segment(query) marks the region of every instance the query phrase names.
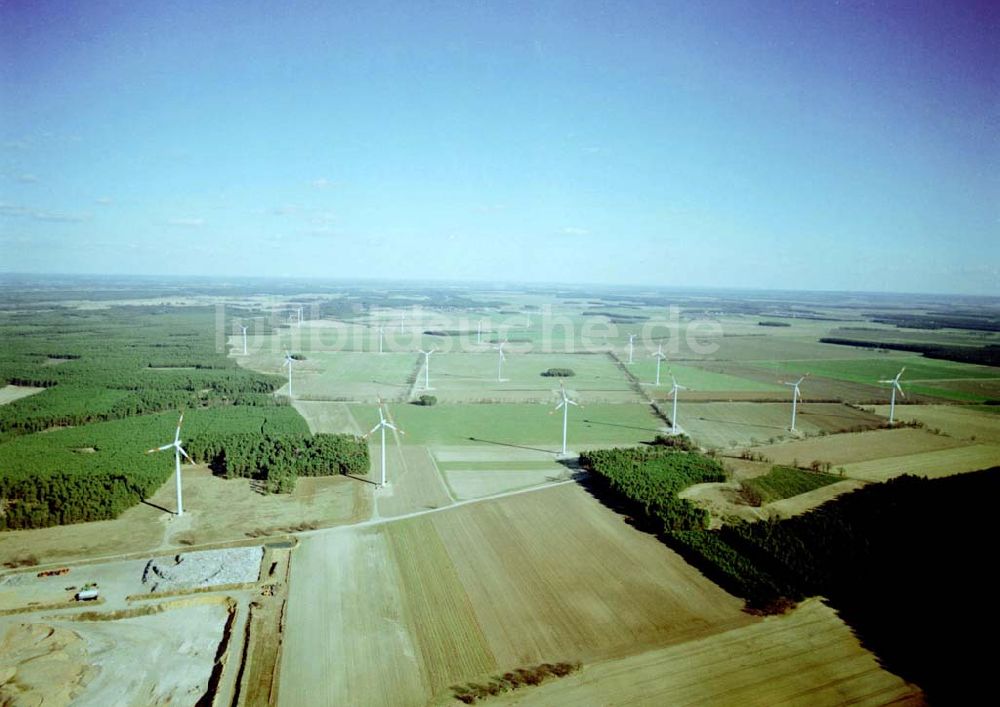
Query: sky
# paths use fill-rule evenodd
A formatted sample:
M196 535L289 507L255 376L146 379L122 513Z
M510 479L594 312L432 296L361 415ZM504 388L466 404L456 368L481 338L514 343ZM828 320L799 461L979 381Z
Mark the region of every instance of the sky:
M457 280L1000 294L1000 6L989 2L704 2L483 2L102 2L0 1L0 272L34 272Z

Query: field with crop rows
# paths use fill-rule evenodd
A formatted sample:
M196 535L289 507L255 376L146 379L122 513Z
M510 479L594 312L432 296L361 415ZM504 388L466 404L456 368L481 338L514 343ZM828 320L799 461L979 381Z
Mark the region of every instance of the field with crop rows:
M451 684L545 661L576 660L591 661L665 643L682 641L755 622L743 612L739 601L721 591L654 538L635 530L577 486L565 486L450 510L381 527L306 538L293 556L290 608L280 694L281 704L345 704L361 693L371 705L424 702L445 697Z
M754 445L790 437L791 403L729 403L717 402L709 403L685 402L682 397L678 411L679 426L700 445L723 448ZM806 435L837 432L859 428L875 428L883 422L875 416L845 405L831 403L799 403L795 428Z
M812 599L789 614L694 641L585 666L580 673L532 689L503 695L489 702L498 705L640 705L721 704L758 705L797 704L923 705L921 690L883 669L832 609Z

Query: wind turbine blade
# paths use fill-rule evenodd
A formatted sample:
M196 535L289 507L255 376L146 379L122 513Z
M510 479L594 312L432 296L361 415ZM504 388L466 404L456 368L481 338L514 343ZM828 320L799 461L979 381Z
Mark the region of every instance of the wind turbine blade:
M153 453L161 451L164 451L173 447L173 443L147 450L147 454Z
M554 409L555 410L560 410L564 405L566 401L564 400L558 402Z
M387 421L383 423L385 427L387 427L398 432L399 431L397 427L391 423Z
M383 426L381 422L378 424L374 427L365 435L363 436L366 438L374 433Z
M182 455L192 464L195 464L194 460L193 460L183 448L178 445L177 448Z

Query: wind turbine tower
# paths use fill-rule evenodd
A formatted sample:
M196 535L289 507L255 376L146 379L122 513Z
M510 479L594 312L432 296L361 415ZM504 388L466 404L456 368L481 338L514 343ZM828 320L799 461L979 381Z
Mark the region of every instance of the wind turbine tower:
M302 327L301 326L303 321L303 308L302 306L298 306L297 310L298 316L298 326Z
M632 364L633 362L634 344L634 340L637 336L634 334L629 334L629 351L628 364Z
M379 354L382 354L384 350L383 344L384 340L384 327L379 325Z
M495 347L499 354L498 359L498 367L497 382L503 382L502 375L502 366L505 359L505 356L503 352L503 346L508 342L505 340Z
M404 333L405 310L401 311L400 318L400 334Z
M679 391L688 389L687 387L679 384L671 372L672 385L673 384L669 395L671 395L673 399L671 419L671 434L676 435L678 430L677 421L677 408Z
M183 515L183 508L181 476L180 458L182 454L189 462L194 463L191 458L181 445L180 434L181 425L183 420L183 413L181 413L176 429L174 441L162 446L148 450L147 454L174 449L175 453L175 477L177 504L177 516Z
M477 333L477 345L481 345L482 341L481 337L482 333L482 321L481 318L478 322Z
M784 382L782 383L793 387L793 401L791 423L790 431L795 432L795 427L797 404L798 400L801 399L801 395L799 387L806 376L802 376L797 382Z
M894 412L895 400L897 389L901 396L905 397L899 381L901 376L905 370L904 366L893 379L881 380L878 382L885 384L890 384L892 387L889 422L891 426L894 422Z
M567 453L567 438L568 416L568 410L570 405L579 406L578 403L569 398L562 383L560 383L560 394L561 398L553 412L561 408L563 412L562 443L561 455L565 456Z
M660 344L657 351L650 355L656 358L656 370L655 385L658 386L660 385L660 370L662 361L667 357L662 351L662 344Z
M378 424L370 430L370 431L365 437L366 439L377 431L381 429L381 475L379 487L384 487L387 485L386 474L386 441L385 437L387 428L400 433L398 434L405 434L385 418L382 401L379 399L379 412L380 420Z
M248 327L245 325L241 325L243 342L243 355L247 355L248 351L247 350L247 333Z
M436 349L432 349L428 351L419 350L419 352L424 356L424 361L425 381L424 390L431 390L429 383L429 356L437 351Z
M292 396L292 370L295 359L286 350L286 356L284 361L283 366L287 366L288 370L288 394L290 399Z

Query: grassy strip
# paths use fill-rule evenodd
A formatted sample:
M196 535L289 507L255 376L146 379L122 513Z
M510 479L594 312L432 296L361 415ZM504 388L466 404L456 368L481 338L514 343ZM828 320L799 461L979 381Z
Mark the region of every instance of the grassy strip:
M749 489L751 498L757 501L754 505L759 505L770 502L799 495L836 482L843 479L834 475L783 466L774 466L768 474L745 480L742 484L745 490Z

